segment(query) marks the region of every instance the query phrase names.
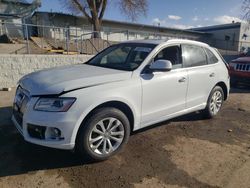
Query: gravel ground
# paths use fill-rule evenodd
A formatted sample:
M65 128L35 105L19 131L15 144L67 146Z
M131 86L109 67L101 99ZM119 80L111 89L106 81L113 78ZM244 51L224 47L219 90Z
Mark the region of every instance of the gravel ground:
M11 105L15 91L9 92L0 91L0 188L17 187L144 187L215 187L242 188L250 186L250 88L232 89L229 100L225 103L221 112L215 119L209 120L204 120L200 113L195 113L155 125L149 128L136 133L131 136L129 142L122 152L107 161L103 162L90 164L86 162L82 162L77 156L71 152L52 149L33 145L25 142L16 130L10 120L11 112Z

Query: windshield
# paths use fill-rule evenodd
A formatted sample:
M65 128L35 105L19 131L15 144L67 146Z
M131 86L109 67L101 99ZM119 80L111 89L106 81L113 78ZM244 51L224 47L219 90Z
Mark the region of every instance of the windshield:
M123 44L114 45L106 49L90 60L87 64L97 66L121 70L132 71L138 68L148 55L153 49L156 45L152 44L131 43L121 43Z

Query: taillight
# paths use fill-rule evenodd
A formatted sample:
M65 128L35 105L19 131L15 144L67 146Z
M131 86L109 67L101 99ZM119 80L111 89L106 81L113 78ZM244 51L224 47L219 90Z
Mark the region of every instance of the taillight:
M229 69L234 69L236 64L231 62L230 62L228 66Z
M235 63L230 62L229 65L230 67L234 67Z

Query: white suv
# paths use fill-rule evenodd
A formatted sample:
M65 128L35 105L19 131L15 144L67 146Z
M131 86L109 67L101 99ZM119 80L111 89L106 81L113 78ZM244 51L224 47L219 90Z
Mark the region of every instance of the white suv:
M165 41L155 40L125 42L109 47L85 63L35 72L25 76L19 81L14 103L12 119L15 125L26 141L43 146L64 149L76 149L84 156L96 160L103 160L118 152L127 141L131 132L162 121L195 111L203 110L207 117L215 117L221 108L223 101L227 99L229 91L229 78L228 71L220 55L217 51L206 44L187 40L171 40Z

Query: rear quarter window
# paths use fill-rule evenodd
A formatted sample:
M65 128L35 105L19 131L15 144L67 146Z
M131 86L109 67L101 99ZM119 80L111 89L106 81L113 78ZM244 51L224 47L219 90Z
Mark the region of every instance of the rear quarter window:
M209 64L214 64L218 62L219 61L217 57L215 56L213 52L206 48L205 49L207 55L208 63Z

